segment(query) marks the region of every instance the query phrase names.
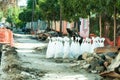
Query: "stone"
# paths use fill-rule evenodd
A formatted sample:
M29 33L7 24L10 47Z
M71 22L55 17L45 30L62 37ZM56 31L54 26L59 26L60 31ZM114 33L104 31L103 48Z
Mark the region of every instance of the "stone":
M88 69L90 65L91 64L87 64L83 65L83 67L84 69Z
M105 67L103 66L96 66L96 70L99 72L103 72L105 69Z
M111 63L108 67L107 70L110 71L114 71L114 69L120 65L120 52L119 52L115 59L113 59Z
M88 56L88 52L87 54L86 52L82 54L82 59L86 60Z

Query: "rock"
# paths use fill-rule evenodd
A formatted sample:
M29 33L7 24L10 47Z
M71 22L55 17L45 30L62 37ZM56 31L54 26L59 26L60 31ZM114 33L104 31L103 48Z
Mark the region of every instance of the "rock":
M115 78L119 78L120 80L120 73L119 75L120 71L119 72L120 64L120 52L119 52L115 59L112 60L111 64L107 67L107 71L101 73L100 75L104 77L105 76ZM105 63L104 62L104 64L105 64ZM106 62L106 64L107 64L107 63Z
M63 60L61 59L55 59L55 62L58 63L63 63Z
M114 60L113 59L110 65L108 66L107 70L110 71L114 71L114 69L120 65L120 51Z
M113 59L114 58L108 57L110 56L105 55L105 61L108 61L106 62L111 63Z
M87 64L83 65L83 67L84 69L88 69L90 65L91 64Z
M63 63L72 63L76 62L76 60L70 59L63 59Z
M97 73L97 70L92 70L91 73L95 73L93 74Z
M113 78L119 78L120 80L120 74L115 73L117 72L111 71L106 72L108 71L106 71L101 73L100 72L100 76L106 77L105 76Z
M22 71L21 74L24 76L30 76L30 74L26 72Z
M85 60L89 63L93 60L93 58L95 57L90 57Z
M105 68L107 68L109 64L109 62L105 61L104 64Z
M115 57L119 54L116 52L107 52L109 53L105 53L104 52L105 56L109 56L110 58L115 59Z
M119 74L120 74L120 64L119 66L115 68L115 72Z
M88 56L88 53L83 53L82 55L82 59L86 60Z
M96 70L99 72L103 72L105 70L104 66L96 66L96 67L95 71Z
M37 76L42 77L46 74L41 73Z

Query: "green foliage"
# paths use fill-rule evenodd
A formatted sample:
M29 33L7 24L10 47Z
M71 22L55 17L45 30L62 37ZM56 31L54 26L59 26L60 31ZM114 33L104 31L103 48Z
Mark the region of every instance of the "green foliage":
M18 7L14 7L10 6L7 10L7 12L6 19L7 17L6 21L12 24L14 23L15 24L19 23L18 14L19 16L19 8Z
M68 21L79 21L77 20L81 17L85 18L88 17L89 13L90 14L89 4L89 0L61 0L62 5L63 19L67 20Z
M1 10L0 13L0 22L3 16L3 12Z
M96 18L92 17L94 18L90 18L90 24L91 22L90 27L90 33L93 33L97 35L98 37L99 35L99 22L98 18L94 17Z
M104 21L108 21L110 23L113 23L113 21L114 7L115 6L117 10L117 15L119 16L120 11L119 7L120 9L120 0L28 0L28 5L26 10L21 13L20 12L19 19L25 22L30 22L32 19L32 11L34 7L34 20L35 22L38 18L39 19L45 20L52 21L60 20L60 7L62 11L62 19L68 21L73 21L77 22L78 21L80 17L85 18L91 15L90 13L95 14L96 14L92 23L92 28L94 33L99 34L99 24L98 26L99 22L99 15L102 15L103 19L102 17L102 23L104 23ZM104 26L104 24L101 25ZM110 24L112 25L114 24ZM112 32L111 33L112 35Z
M11 17L7 17L6 21L10 23L12 23L12 18Z
M24 27L26 23L21 21L19 21L16 25L18 26L16 27L23 28Z
M39 13L36 11L33 12L31 9L27 9L25 10L19 14L19 19L24 22L31 22L32 20L32 18L33 18L33 22L34 21L37 21L39 19L39 15L38 17ZM33 17L31 16L34 16L34 19ZM35 15L33 15L33 14L34 14Z
M23 12L22 11L19 15L19 19L24 22L28 22L37 21L39 19L41 19L41 15L38 3L40 1L38 0L28 0L27 3L28 3L27 8L28 9L24 9Z
M35 0L28 0L27 3L27 9L32 9L33 7L33 1Z
M40 11L42 15L42 19L47 20L55 20L53 21L59 20L60 16L60 7L58 3L58 0L39 0L38 4L39 4Z

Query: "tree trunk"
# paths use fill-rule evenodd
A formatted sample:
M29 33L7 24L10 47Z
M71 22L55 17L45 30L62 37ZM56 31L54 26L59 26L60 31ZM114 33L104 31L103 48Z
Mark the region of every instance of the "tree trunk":
M99 18L99 23L100 33L100 37L102 37L102 17L100 13Z
M74 28L78 33L78 21L75 21L74 24Z
M60 0L60 32L62 36L62 5Z
M90 36L90 32L91 28L90 23L90 14L88 15L89 25L89 38Z
M50 30L50 20L48 20L48 26L47 26Z
M114 46L116 46L116 7L114 5Z
M53 29L53 25L51 20L50 23L50 28Z
M54 21L55 29L56 32L56 21Z

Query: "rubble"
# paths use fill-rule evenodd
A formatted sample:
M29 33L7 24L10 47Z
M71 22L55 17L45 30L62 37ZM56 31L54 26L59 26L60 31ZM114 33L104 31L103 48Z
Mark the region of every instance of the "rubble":
M42 40L42 41L46 40L48 36L51 36L49 34L45 33L38 33L36 37L37 37L38 40Z
M93 53L88 53L86 52L79 56L78 60L74 65L73 63L72 67L76 67L76 66L80 68L78 69L84 69L89 72L91 73L98 74L103 77L107 77L109 78L116 79L114 78L120 79L120 52L116 51L116 53L112 52L103 53L99 54Z
M44 31L46 32L37 33L36 36L38 40L40 40L44 41L50 36L55 37L53 36L58 36L59 35L58 32L54 31L47 31L49 32Z
M107 71L101 73L100 75L102 76L106 76L114 78L119 78L120 80L120 52L119 52L115 59L112 60L111 64L107 67Z

